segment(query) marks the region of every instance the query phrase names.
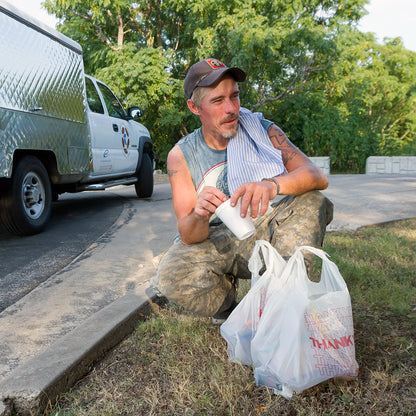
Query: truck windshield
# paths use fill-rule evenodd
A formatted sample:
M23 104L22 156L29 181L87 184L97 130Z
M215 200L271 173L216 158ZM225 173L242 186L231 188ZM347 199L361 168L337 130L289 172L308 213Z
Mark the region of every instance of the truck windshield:
M103 84L99 83L97 83L104 99L105 104L108 112L110 116L118 118L125 118L126 114L123 108L116 97L115 96L108 87Z

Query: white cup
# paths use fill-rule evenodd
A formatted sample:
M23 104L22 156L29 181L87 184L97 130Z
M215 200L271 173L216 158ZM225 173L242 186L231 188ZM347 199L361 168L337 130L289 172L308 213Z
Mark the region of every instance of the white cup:
M224 202L216 209L215 213L222 221L234 234L239 240L243 240L253 235L256 230L253 222L250 217L241 218L240 213L240 199L233 208L230 204L230 198Z

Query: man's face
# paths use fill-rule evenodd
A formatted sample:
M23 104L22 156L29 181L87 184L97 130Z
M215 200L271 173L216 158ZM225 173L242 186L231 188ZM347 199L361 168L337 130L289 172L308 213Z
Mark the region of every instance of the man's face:
M202 125L203 133L205 139L220 139L229 138L235 135L237 131L238 119L238 115L240 107L239 92L238 85L231 76L227 76L222 79L212 88L208 88L208 92L204 96L201 101L201 106L198 110Z

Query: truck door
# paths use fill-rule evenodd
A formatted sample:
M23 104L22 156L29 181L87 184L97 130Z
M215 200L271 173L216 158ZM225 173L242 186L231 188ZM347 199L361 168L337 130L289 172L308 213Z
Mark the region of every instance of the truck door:
M89 108L89 117L91 132L91 141L93 164L93 176L107 175L123 175L135 172L138 164L138 138L133 135L126 117L126 113L116 97L107 86L86 76L86 89Z

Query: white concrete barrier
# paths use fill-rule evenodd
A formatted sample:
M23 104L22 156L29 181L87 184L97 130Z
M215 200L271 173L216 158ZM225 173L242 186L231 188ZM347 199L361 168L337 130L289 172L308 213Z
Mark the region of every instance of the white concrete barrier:
M390 157L386 156L369 156L366 161L366 174L371 174L375 175L380 174L391 174L408 175L412 175L416 174L416 156L394 156Z
M326 156L328 157L309 157L310 160L323 171L325 175L329 175L330 173L330 157Z

